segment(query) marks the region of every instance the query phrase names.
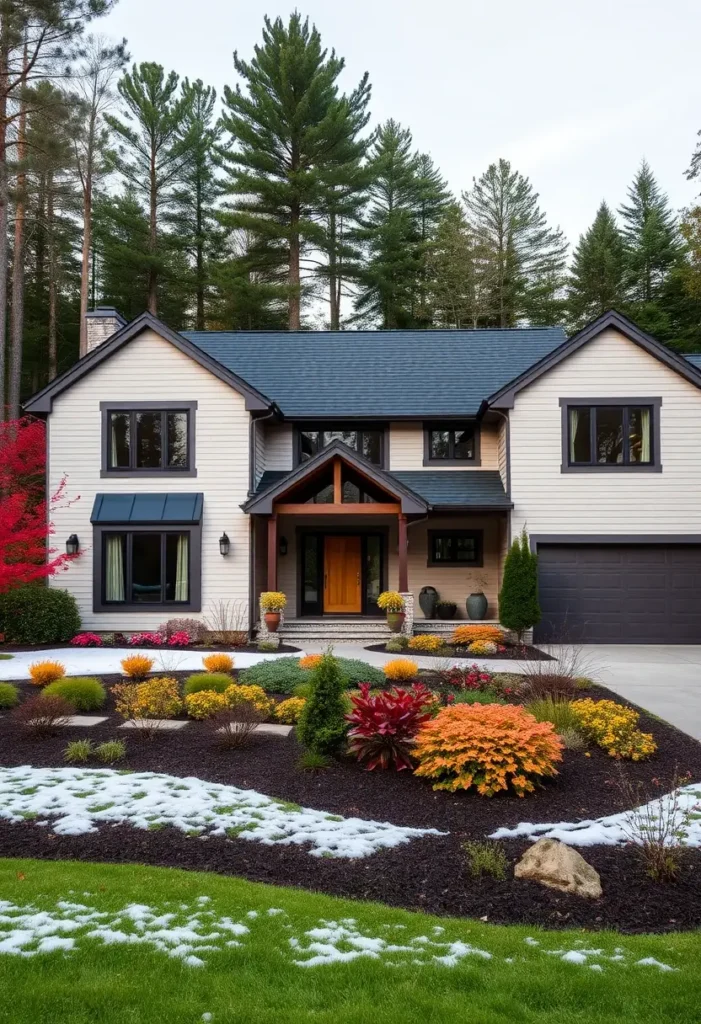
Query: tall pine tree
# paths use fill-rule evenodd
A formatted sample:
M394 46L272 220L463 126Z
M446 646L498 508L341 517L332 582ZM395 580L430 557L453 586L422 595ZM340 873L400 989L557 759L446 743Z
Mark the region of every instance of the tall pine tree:
M662 193L647 163L644 159L628 191L629 203L621 206L620 211L626 259L626 276L632 314L644 326L659 317L659 313L649 307L658 302L662 295L667 276L678 259L679 247L676 223L666 195Z
M574 254L568 286L568 312L573 328L577 329L612 308L621 309L625 308L625 246L615 219L606 203L602 202L592 225L580 239Z

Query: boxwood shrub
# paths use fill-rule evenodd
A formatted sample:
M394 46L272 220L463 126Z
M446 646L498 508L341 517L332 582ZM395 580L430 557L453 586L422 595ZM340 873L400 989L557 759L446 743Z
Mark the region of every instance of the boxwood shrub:
M184 683L184 695L187 696L191 694L207 690L223 693L235 681L229 673L203 673L191 674Z
M239 682L248 685L259 685L268 692L283 694L297 692L297 688L300 684L309 683L312 677L312 671L300 669L298 657L285 657L277 659L261 662L243 671L239 677ZM362 682L367 682L374 686L385 686L385 678L382 671L358 659L336 658L344 681L344 687L355 687Z
M19 692L18 687L11 683L5 682L0 682L0 710L6 710L15 707L19 702Z
M0 594L0 632L5 632L6 642L18 644L44 644L68 642L80 630L81 622L75 598L65 590L38 584L31 584Z
M104 687L97 678L87 677L71 677L57 680L44 688L43 693L52 696L60 696L75 707L77 711L89 712L100 709L104 705L106 698L106 692Z

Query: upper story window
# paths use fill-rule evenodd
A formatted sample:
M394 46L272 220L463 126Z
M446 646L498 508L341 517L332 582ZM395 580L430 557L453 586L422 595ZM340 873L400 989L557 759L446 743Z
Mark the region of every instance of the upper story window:
M661 468L659 456L659 399L644 399L625 402L618 400L595 400L586 404L579 400L562 400L563 414L563 470L610 469L646 470Z
M477 463L479 458L479 436L475 424L464 423L462 424L438 423L425 426L424 464L454 462L470 462Z
M101 407L103 416L103 475L149 475L153 474L196 475L194 464L195 411L197 403L103 403Z
M376 465L381 466L384 460L384 433L383 429L367 428L340 429L337 427L324 426L317 428L300 428L299 433L298 462L305 462L334 441L339 441L360 454Z

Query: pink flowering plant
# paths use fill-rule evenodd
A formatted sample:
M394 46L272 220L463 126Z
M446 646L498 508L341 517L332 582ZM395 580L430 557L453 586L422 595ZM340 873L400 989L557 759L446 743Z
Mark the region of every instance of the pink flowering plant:
M463 667L453 667L439 673L441 689L464 691L482 691L494 688L494 682L492 674L476 664Z
M132 635L128 641L128 645L134 647L159 647L165 645L165 638L161 633L155 632L140 632Z
M86 632L75 635L71 641L71 645L74 646L83 648L94 647L104 647L104 642L101 636L95 633Z
M172 648L184 648L190 646L192 642L189 632L183 630L171 634L167 642L168 646Z

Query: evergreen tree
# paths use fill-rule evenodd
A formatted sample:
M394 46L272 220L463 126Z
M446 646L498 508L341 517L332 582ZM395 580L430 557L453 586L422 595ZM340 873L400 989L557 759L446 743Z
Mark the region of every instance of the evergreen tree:
M580 239L574 254L568 289L568 311L573 327L577 330L611 308L623 309L625 305L625 251L623 239L613 216L606 203L602 202L592 225Z
M427 299L432 326L462 329L477 326L483 316L483 297L480 291L481 279L479 253L476 241L472 235L463 210L457 203L452 203L447 208L437 226L434 238L430 242L425 253L424 262L427 286Z
M284 273L281 269L279 253L267 238L262 238L242 229L235 229L226 241L226 255L211 267L213 288L212 321L219 329L238 330L285 330L288 324L288 311L285 291L282 286Z
M364 144L357 139L368 118L366 110L370 89L366 74L350 96L340 95L337 80L344 67L344 60L323 49L319 32L295 11L286 27L279 17L274 23L266 16L262 45L256 46L254 59L249 63L234 55L235 67L247 90L225 88L223 125L233 138L234 148L220 150L229 178L226 192L233 198L234 209L226 219L226 223L280 243L287 271L288 326L291 331L301 327L302 262L309 249L323 247L328 240L317 219L327 210L328 189L346 187L354 179Z
M339 745L344 737L348 727L345 717L347 709L345 698L347 681L341 670L339 663L329 650L314 669L312 675L311 691L299 720L297 731L298 740L309 750L321 754L331 754Z
M640 316L645 307L659 300L667 276L678 257L679 248L676 224L666 196L659 188L647 162L643 161L628 191L629 205L621 205L620 212L626 259L626 275L633 317Z
M154 63L142 63L125 74L118 84L118 90L124 104L123 119L107 113L104 118L117 139L117 146L111 153L111 163L143 202L148 212L149 229L146 250L149 262L148 277L147 307L152 314L158 313L158 281L165 268L162 262L163 247L159 245L159 219L173 203L175 189L182 179L185 165L190 156L191 138L183 131L188 111L188 102L185 96L178 94L178 76L174 71L166 75L162 66ZM138 265L142 264L144 256L141 252L133 255Z
M483 251L483 274L485 291L489 296L488 326L513 327L524 321L532 323L552 323L560 304L559 296L563 286L567 244L561 230L548 228L545 215L538 206L538 197L528 179L513 169L508 161L501 159L498 164L492 164L463 196L471 227Z
M499 621L504 627L517 633L519 642L523 642L523 634L541 620L541 612L538 600L537 567L537 555L531 551L525 527L519 537L514 540L505 560L502 586L499 596Z
M172 212L165 218L186 253L190 268L188 279L183 283L192 299L192 319L195 330L205 330L208 318L207 310L211 297L211 263L220 257L223 249L224 235L217 217L217 203L221 194L221 184L216 175L215 149L222 131L221 126L215 123L214 112L216 101L216 91L199 80L192 83L185 79L182 92L185 103L185 113L180 130L181 139L189 149L188 159L183 165L182 174L173 192Z

